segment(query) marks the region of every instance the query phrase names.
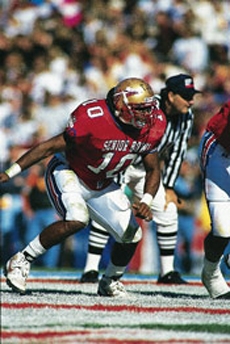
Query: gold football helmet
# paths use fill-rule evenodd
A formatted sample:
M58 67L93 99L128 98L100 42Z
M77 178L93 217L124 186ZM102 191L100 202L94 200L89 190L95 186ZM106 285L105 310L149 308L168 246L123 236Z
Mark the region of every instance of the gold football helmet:
M123 123L131 125L138 129L142 128L146 125L151 125L152 120L156 106L156 101L154 98L154 93L150 85L143 80L138 78L129 78L122 81L115 87L113 95L113 101L115 108L115 114Z

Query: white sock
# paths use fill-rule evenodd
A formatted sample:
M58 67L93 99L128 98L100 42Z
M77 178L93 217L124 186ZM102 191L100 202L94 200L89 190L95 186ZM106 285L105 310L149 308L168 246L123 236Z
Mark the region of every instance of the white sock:
M219 271L219 267L220 261L214 262L209 261L207 258L204 258L204 268L206 273L210 275L212 275L217 271Z
M124 274L125 270L126 270L126 266L117 266L115 265L110 261L109 265L107 267L105 272L105 276L110 277L117 277L115 276L119 277Z
M37 237L28 244L22 252L24 254L25 254L27 260L31 262L36 258L41 255L45 253L46 251L46 250L41 244L40 240L40 236L38 235Z
M160 275L163 276L170 272L174 270L174 257L173 255L171 256L160 256Z
M84 273L89 271L92 270L98 271L99 269L99 264L101 257L102 256L98 254L88 253L87 256L86 262L84 270Z

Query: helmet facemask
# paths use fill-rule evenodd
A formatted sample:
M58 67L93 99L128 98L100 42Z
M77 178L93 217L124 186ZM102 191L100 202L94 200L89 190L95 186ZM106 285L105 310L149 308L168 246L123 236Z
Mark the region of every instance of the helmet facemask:
M154 93L150 86L146 82L141 79L135 78L131 78L123 81L118 84L115 88L113 96L114 105L116 110L115 113L118 118L124 123L132 126L138 129L141 129L147 125L150 126L152 125L152 120L154 116L154 110L156 107L156 101L154 97Z

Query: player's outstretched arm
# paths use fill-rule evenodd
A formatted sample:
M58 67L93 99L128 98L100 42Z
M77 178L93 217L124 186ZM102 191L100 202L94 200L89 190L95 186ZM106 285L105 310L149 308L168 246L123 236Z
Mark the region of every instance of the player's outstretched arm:
M62 133L54 137L35 146L29 150L24 154L9 168L5 171L0 174L0 182L7 182L11 178L18 174L22 171L26 169L40 161L54 154L54 153L64 151L66 148L66 143Z

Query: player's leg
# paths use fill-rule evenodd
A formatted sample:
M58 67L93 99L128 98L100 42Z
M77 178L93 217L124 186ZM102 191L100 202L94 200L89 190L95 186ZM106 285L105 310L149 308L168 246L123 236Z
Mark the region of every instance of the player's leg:
M105 273L102 277L99 284L98 291L99 296L111 296L126 297L127 295L126 291L124 287L119 280L123 275L125 271L127 266L131 260L135 252L138 242L128 243L121 243L115 242L112 248L111 259L107 268L106 269Z
M84 266L84 271L80 279L81 284L82 283L95 283L98 281L99 269L99 265L103 251L108 241L110 235L109 234L107 230L98 224L94 221L91 222L90 228L88 248L85 267Z
M115 183L108 188L107 188L106 192L99 197L88 200L88 205L91 218L107 229L110 234L114 237L115 241L113 246L109 263L99 283L98 292L99 295L108 296L128 296L123 286L119 280L126 270L127 266L135 252L136 247L142 236L142 232L131 210L130 202L121 189Z
M220 267L221 259L225 249L230 241L230 234L222 231L221 229L230 228L230 222L229 218L224 215L229 214L230 210L230 202L209 202L210 215L212 220L212 228L210 232L205 239L204 244L204 249L205 255L203 264L202 275L202 281L207 290L212 298L230 298L230 289L225 280Z
M158 243L160 254L160 273L158 279L158 283L171 284L183 284L188 283L183 279L182 279L178 271L176 271L174 266L175 260L175 253L177 240L178 226L178 214L176 205L172 202L167 205L166 209L163 209L157 205L157 198L153 203L153 209L154 219L156 226L157 241ZM165 195L164 189L162 191L158 191Z
M102 254L110 236L107 230L94 221L92 221L90 228L89 238L88 249L84 270L80 280L81 283L96 283L98 280L99 270L99 266ZM121 186L122 189L125 188L125 184ZM142 173L143 177L146 173Z
M224 259L225 264L228 269L230 269L230 253L227 253L229 252L228 248L230 249L230 241L227 247L227 250L228 252L225 254Z
M178 227L178 215L176 206L172 203L168 206L166 210L164 209L165 199L165 192L162 183L153 202L153 215L157 225L157 237L160 253L160 265L161 269L159 279L159 283L171 283L178 284L187 283L181 277L178 272L174 270L175 251ZM90 234L89 245L91 252L88 252L87 257L87 268L85 267L83 276L80 278L85 282L91 282L92 280L90 274L93 272L98 271L98 266L103 250L108 239L106 232L103 231L103 227L96 229L96 225L91 229ZM145 171L132 166L126 170L124 184L128 186L133 193L133 196L140 200L143 194ZM90 276L87 276L88 271ZM86 275L86 280L85 279L85 273Z
M159 256L160 264L160 272L158 282L168 284L183 284L187 282L181 278L180 274L176 271L174 266L175 260L175 252L177 239L178 225L178 217L177 208L174 203L170 203L165 210L165 198L166 200L165 191L162 182L161 182L157 193L154 198L152 205L152 210L154 222L154 226L156 229L157 238L157 242L159 247L160 257ZM133 193L134 197L141 199L143 192L144 187L145 173L143 170L132 167L127 170L125 176L125 182L129 187Z
M201 162L205 162L204 169L204 189L211 220L211 231L206 238L204 244L205 257L202 272L202 281L207 290L212 298L230 298L230 289L225 280L220 268L220 261L226 247L230 240L230 219L229 215L230 211L230 159L222 147L215 142L212 147L212 154L209 155L210 150L208 150L205 144L206 140L201 142L206 159L202 159Z
M89 220L89 216L87 207L81 194L81 188L77 176L60 163L55 157L49 164L46 175L47 189L49 195L52 203L59 214L63 219L48 226L27 245L22 251L17 253L7 261L5 268L5 274L7 279L7 283L16 291L24 293L26 289L26 280L28 276L30 268L30 264L38 257L44 253L50 248L57 244L61 243L67 237L77 232L81 229L86 226Z

